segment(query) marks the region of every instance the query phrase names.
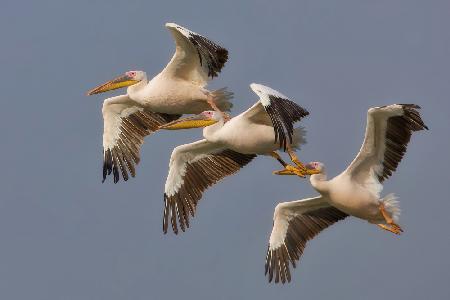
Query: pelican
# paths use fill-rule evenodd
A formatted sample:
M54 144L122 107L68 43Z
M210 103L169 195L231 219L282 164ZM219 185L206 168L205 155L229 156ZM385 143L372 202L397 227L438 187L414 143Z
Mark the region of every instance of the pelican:
M250 84L251 89L261 98L246 111L226 122L221 114L214 111L206 111L198 115L176 120L160 127L163 129L173 130L180 129L204 127L203 132L204 139L192 143L179 146L174 149L170 159L168 175L165 186L164 198L165 204L163 222L163 230L166 234L170 218L174 234L178 234L177 217L182 231L189 226L189 214L194 215L198 201L201 199L203 191L223 178L235 173L250 162L258 155L269 155L277 159L286 168L274 173L282 175L294 175L302 176L316 174L316 170L307 170L296 156L294 151L305 142L304 132L302 128L293 128L293 124L310 113L279 92L268 87L258 84ZM276 151L280 149L287 151L295 165L288 165Z
M277 204L275 209L273 227L270 237L265 266L265 271L270 283L275 275L275 281L284 283L291 280L289 261L295 267L305 248L307 241L313 238L320 232L334 223L345 218L350 215L367 221L395 234L400 234L404 230L397 224L400 213L399 203L393 193L380 198L384 180L390 177L395 170L405 154L412 132L428 129L417 110L419 106L412 104L395 104L387 106L372 108L368 110L365 138L359 153L346 170L331 180L327 180L324 164L319 162L311 162L304 167L319 171L309 178L312 185L321 196Z
M208 80L217 77L228 58L228 51L224 48L204 37L183 27L173 23L166 24L175 41L176 51L168 65L157 75L148 82L145 71L130 71L89 91L88 95L97 94L120 88L127 87L127 94L109 98L104 101L102 110L104 122L103 145L103 182L112 171L114 178L114 183L118 183L121 173L124 180L128 181L128 173L135 177L135 167L139 162L139 151L145 137L155 131L159 126L177 119L183 114L195 114L211 108L222 113L229 110L232 106L229 101L233 95L224 88L212 92L205 89Z

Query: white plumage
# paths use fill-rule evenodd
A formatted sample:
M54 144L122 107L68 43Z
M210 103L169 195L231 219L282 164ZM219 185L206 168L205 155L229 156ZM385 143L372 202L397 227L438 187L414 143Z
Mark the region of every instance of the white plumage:
M104 133L103 137L104 155L103 180L105 180L107 175L113 173L115 184L119 179L121 173L124 180L128 180L128 173L135 177L135 166L139 161L139 150L145 136L149 135L160 126L178 118L183 114L199 113L205 110L212 108L218 111L228 111L232 105L229 101L233 95L225 89L210 92L204 88L208 81L218 75L228 58L228 51L222 47L204 37L181 26L173 23L166 24L175 41L176 51L168 65L157 75L148 82L146 73L142 71L130 71L119 77L95 88L88 93L90 95L128 86L126 95L114 97L105 100L103 105Z
M397 224L400 212L399 204L393 193L381 198L382 184L396 169L406 151L412 132L427 129L420 116L417 105L407 104L395 104L388 106L372 108L368 110L365 138L361 148L356 157L346 170L332 179L327 181L324 165L318 162L312 162L306 167L318 170L320 174L312 175L310 179L312 186L319 192L321 196L291 202L279 203L275 209L273 229L270 237L266 260L266 272L271 282L275 276L275 282L285 282L291 280L289 262L295 267L296 261L300 259L307 242L324 229L349 215L364 219L396 234L400 234L403 230Z
M206 85L209 79L217 76L226 61L228 57L228 51L209 40L201 35L174 23L166 23L166 27L171 31L176 43L176 52L169 63L162 72L165 76L176 77L191 81L200 86Z
M168 197L172 197L179 191L184 181L183 177L186 175L187 164L192 164L198 161L222 150L225 148L217 144L211 143L204 139L203 139L196 142L176 147L171 156L169 167L169 171L165 186L165 193Z
M169 218L174 232L178 233L177 219L182 230L189 226L189 214L194 215L197 204L204 190L221 179L236 172L258 155L274 155L273 152L283 147L291 147L295 149L304 142L304 131L300 129L293 130L293 123L308 115L308 112L278 92L262 85L252 84L251 88L262 98L246 111L226 122L220 114L211 111L207 111L198 116L177 120L161 127L169 129L184 122L196 122L202 120L214 120L214 124L204 128L203 134L204 139L193 143L179 146L175 148L171 156L164 194L165 204L163 230L167 232Z

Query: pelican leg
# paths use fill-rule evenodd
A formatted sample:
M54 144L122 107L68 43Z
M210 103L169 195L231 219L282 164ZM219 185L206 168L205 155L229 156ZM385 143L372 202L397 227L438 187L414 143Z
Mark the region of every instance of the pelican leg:
M294 162L297 166L297 167L306 172L307 170L303 164L299 160L293 149L292 149L290 145L287 146L287 151L293 163Z
M273 151L270 155L283 165L283 166L285 169L277 171L274 171L273 174L278 175L294 175L305 178L306 177L304 173L302 172L297 168L286 163L277 152Z
M274 151L269 154L274 158L284 167L286 167L288 165L281 157L276 151Z
M393 233L397 235L400 235L403 231L401 227L393 221L393 220L386 211L386 210L383 203L380 203L379 209L387 224L382 224L384 223L377 224L379 227L385 230Z

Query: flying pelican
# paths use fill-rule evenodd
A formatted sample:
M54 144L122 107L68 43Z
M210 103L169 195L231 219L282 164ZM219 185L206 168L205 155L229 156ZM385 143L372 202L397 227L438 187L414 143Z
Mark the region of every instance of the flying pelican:
M210 108L220 112L229 110L232 106L229 101L232 97L232 93L228 92L225 88L210 92L205 87L209 79L216 77L223 67L228 58L227 50L204 37L174 23L165 24L175 40L176 51L168 65L149 82L145 71L130 71L89 91L88 96L128 86L127 94L109 98L104 101L102 110L104 122L103 145L103 182L112 171L115 183L119 182L119 169L124 181L128 180L128 173L135 177L135 167L139 162L139 151L145 137L153 132L161 125L177 119L183 114L199 113Z
M400 212L399 204L394 194L389 194L380 199L383 181L392 175L404 155L411 136L412 132L428 129L417 110L419 106L412 104L395 104L387 106L372 108L368 110L365 138L359 153L346 170L332 179L327 181L324 164L319 162L312 162L306 165L307 168L317 170L319 174L311 175L310 180L313 187L319 192L320 196L296 201L280 203L275 207L273 228L270 237L265 266L265 271L270 283L275 275L276 284L280 279L284 283L291 280L289 260L294 268L303 252L307 242L330 225L351 215L365 220L395 234L400 234L404 230L397 224Z
M223 178L233 174L246 165L258 155L269 155L277 159L286 169L274 173L282 175L297 175L302 176L316 174L316 170L307 170L297 158L294 151L305 141L303 128L293 128L293 124L309 114L307 111L282 94L268 87L258 84L250 84L251 88L260 98L254 105L244 112L225 123L222 115L214 111L206 111L198 115L177 120L162 126L159 128L172 130L201 127L205 127L203 131L204 139L192 143L179 146L174 149L170 159L168 175L165 186L164 198L165 204L163 222L163 230L166 234L170 217L173 233L178 234L177 217L182 231L189 226L189 214L194 215L198 201L201 199L203 191ZM282 149L288 152L295 166L286 164L276 151Z

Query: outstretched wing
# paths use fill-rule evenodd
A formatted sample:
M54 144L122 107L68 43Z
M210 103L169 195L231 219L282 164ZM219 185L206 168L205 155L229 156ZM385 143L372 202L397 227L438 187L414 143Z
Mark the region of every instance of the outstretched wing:
M279 92L264 85L254 83L250 85L252 89L261 99L241 115L253 122L263 124L274 127L275 139L275 143L280 142L280 147L286 149L288 143L292 145L294 131L293 124L309 114L309 112Z
M159 126L174 120L180 117L180 115L173 115L156 113L137 106L125 95L109 98L104 101L102 110L104 122L103 145L103 183L107 176L113 173L114 183L118 182L120 178L120 172L125 181L129 179L128 172L133 178L135 175L135 167L140 161L139 151L144 139L144 137L156 131Z
M169 63L162 72L162 74L173 77L177 77L194 82L199 85L204 86L210 78L217 77L228 58L228 50L206 38L179 25L172 23L167 23L166 26L170 31L175 39L176 47L176 52Z
M251 161L257 155L251 155L239 153L210 142L204 139L193 143L179 146L175 148L171 156L169 167L169 171L165 186L164 198L165 204L163 222L163 232L167 233L168 225L170 220L174 233L178 234L177 217L181 228L184 233L186 227L189 227L189 215L194 216L198 201L201 199L203 191L225 177L234 174Z
M265 266L265 273L268 277L270 283L275 275L275 283L281 282L283 283L292 281L289 266L290 262L295 269L296 263L300 258L308 241L316 236L320 232L336 222L343 219L349 215L329 205L322 196L290 202L279 203L275 208L273 228L270 237Z
M423 130L428 128L424 123L418 111L420 107L413 104L396 104L392 105L372 108L368 110L365 137L364 141L359 152L353 161L344 172L351 175L355 180L367 186L372 186L374 192L379 193L382 187L381 183L392 175L406 152L409 141L413 132Z

